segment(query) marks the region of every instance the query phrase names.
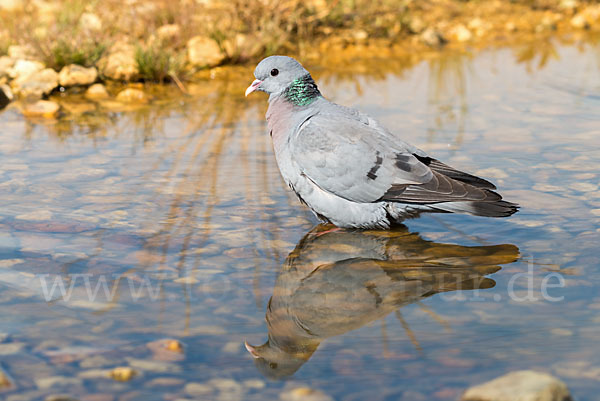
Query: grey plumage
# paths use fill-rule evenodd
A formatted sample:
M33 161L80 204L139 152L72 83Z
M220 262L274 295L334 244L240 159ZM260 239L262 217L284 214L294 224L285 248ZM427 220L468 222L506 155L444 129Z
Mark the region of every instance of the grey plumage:
M368 228L387 228L392 224L425 212L454 212L493 217L509 216L517 211L518 205L502 200L492 183L449 166L429 156L421 150L397 138L372 118L355 110L329 102L320 93L309 73L294 59L283 56L271 56L260 62L255 71L256 79L246 92L263 91L270 95L267 119L279 168L285 181L305 204L321 219L341 227Z
M431 242L401 226L389 231L331 230L331 226L321 225L309 232L289 255L278 275L266 312L268 339L265 344L258 346L246 345L258 369L267 377L280 378L290 376L308 361L324 340L356 329L382 318L404 306L442 292L491 288L495 285L495 280L485 277L501 269L498 265L515 262L519 255L518 247L509 244L484 246L464 246Z

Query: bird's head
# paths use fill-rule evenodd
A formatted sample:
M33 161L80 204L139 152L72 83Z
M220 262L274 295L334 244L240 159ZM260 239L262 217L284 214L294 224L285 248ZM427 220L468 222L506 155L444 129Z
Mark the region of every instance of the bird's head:
M280 94L294 82L303 78L310 74L298 61L290 57L284 56L271 56L262 60L257 66L254 72L255 79L252 83L246 90L245 94L246 96L255 91L263 91L270 95L276 95Z
M281 380L291 376L308 360L316 348L306 352L292 352L286 351L270 340L264 344L259 346L253 346L245 342L245 347L253 358L256 367L262 375L270 379L277 380Z

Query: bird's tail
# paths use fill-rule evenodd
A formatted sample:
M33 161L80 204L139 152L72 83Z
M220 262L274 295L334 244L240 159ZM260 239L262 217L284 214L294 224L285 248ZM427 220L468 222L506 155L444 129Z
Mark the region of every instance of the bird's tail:
M489 202L481 201L453 202L443 202L429 206L435 209L446 212L465 213L477 216L494 217L507 217L517 212L519 207L517 204L502 200Z

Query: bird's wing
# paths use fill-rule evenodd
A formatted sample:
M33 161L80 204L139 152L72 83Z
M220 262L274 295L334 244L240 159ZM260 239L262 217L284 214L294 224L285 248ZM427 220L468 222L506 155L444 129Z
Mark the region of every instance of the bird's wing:
M415 152L415 148L395 138L381 127L342 113L319 113L304 121L291 138L292 156L305 176L321 189L351 201L363 202L388 201L419 204L427 204L443 202L472 201L490 202L500 200L501 196L490 190L495 187L487 181L455 169L436 160Z
M292 156L304 175L322 189L346 199L357 202L373 202L381 198L395 185L425 184L433 178L433 171L422 162L400 141L391 141L386 133L352 116L340 114L317 114L304 121L296 131L290 141Z

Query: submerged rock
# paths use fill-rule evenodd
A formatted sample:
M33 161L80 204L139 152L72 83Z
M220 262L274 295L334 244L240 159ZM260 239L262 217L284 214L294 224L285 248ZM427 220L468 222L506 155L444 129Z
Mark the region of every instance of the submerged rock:
M35 117L54 118L58 113L60 109L59 105L52 101L40 100L34 103L26 105L23 110L23 115L27 117Z
M299 387L293 389L284 391L280 395L280 399L283 401L333 401L333 398L318 390L306 387Z
M11 380L6 372L0 368L0 391L8 389L13 387L13 385L12 380Z
M103 75L114 80L122 80L129 81L137 77L139 73L139 71L135 57L136 52L134 46L125 42L116 42L109 50L107 55L99 61L99 67Z
M116 97L117 101L124 103L148 103L149 100L147 95L141 90L132 88L127 88L119 93Z
M469 388L463 395L461 399L463 401L570 401L571 397L567 386L560 380L546 373L525 370L512 372L491 381Z
M211 38L203 36L195 36L188 41L187 46L187 56L190 64L195 67L213 67L219 65L224 60L226 56L221 50L218 44Z
M98 73L95 67L87 68L76 64L72 64L62 68L59 74L59 82L61 86L66 86L89 85L95 82L97 78Z
M94 84L87 89L85 93L85 97L91 99L105 99L109 97L109 94L106 88L103 84Z
M113 379L117 381L128 381L132 379L133 377L137 375L137 373L133 368L125 366L126 367L118 367L112 370L109 374L109 376Z

